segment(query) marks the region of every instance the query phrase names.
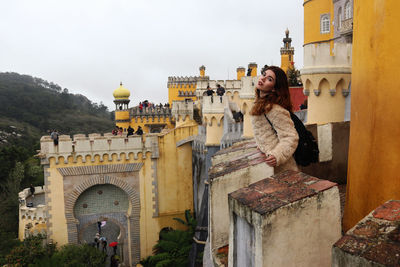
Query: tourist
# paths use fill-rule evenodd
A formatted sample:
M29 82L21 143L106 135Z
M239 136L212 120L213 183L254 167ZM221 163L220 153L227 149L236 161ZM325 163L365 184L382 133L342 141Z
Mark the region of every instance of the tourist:
M97 249L99 249L100 239L99 241L100 237L100 234L98 233L96 233L94 240L95 244Z
M118 135L121 136L122 136L123 130L122 126L121 128L120 126L118 130Z
M275 168L274 173L278 173L284 170L299 170L293 156L298 144L298 134L295 128L289 112L292 110L292 104L290 99L287 76L281 68L274 66L270 66L262 68L262 73L256 85L255 94L255 102L250 112L255 140L259 149L266 155L266 163L270 166Z
M127 137L134 134L134 127L133 129L130 125L127 130Z
M97 221L98 233L100 236L101 232L101 222L99 221Z
M58 145L59 138L59 134L58 134L57 130L54 129L51 134L51 138L53 141L54 145Z
M32 197L34 197L35 189L33 185L31 183L30 186L30 192Z
M210 87L208 84L206 92L207 96L211 96L211 103L213 103L213 96L214 92Z
M219 97L220 95L220 101L222 104L222 96L224 95L225 91L225 89L219 84L217 84L217 90L216 92Z
M119 127L117 126L112 130L112 134L116 136L117 134L118 136Z
M137 135L143 135L143 131L141 127L142 126L138 126L138 128L136 132Z

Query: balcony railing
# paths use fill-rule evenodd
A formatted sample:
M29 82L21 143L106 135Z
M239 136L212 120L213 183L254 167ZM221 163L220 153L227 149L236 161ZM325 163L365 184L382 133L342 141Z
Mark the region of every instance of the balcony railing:
M341 26L340 30L340 34L345 35L347 35L352 34L353 30L353 18L351 18L343 20Z

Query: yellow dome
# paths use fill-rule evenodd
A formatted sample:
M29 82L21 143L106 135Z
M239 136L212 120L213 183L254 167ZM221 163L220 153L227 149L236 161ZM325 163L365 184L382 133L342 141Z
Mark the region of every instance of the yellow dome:
M113 95L115 99L129 99L130 95L130 91L127 89L123 87L122 82L120 83L120 87L115 90L114 89Z

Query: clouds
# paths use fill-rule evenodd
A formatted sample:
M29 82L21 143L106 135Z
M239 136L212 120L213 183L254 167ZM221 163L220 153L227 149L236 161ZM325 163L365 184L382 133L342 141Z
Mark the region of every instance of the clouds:
M281 60L279 52L286 27L290 29L294 47L296 64L299 69L302 65L303 19L302 2L293 0L267 1L256 0L240 1L232 0L228 1L154 0L141 1L135 0L117 0L53 1L49 0L21 1L16 0L0 2L0 71L12 71L35 76L57 83L75 93L82 93L97 102L103 101L108 107L113 108L112 93L122 80L125 87L131 90L131 103L135 104L144 99L148 99L155 102L166 102L168 93L166 85L168 76L196 76L200 65L206 65L206 74L212 79L221 79L236 78L236 68L254 61L261 65L273 63L279 65Z

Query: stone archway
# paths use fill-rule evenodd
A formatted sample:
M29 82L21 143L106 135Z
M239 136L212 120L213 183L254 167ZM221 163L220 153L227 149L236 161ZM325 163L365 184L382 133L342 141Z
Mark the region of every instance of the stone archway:
M123 190L128 196L132 208L130 214L126 215L128 223L128 234L126 243L130 243L130 257L132 261L131 264L136 265L140 260L140 201L139 192L127 183L121 179L116 177L105 175L100 175L96 176L90 176L86 179L82 179L82 182L78 185L69 193L65 197L65 216L67 221L68 235L68 243L78 243L79 238L78 231L79 222L74 215L74 207L80 195L89 188L98 185L104 185L108 184L113 185Z

